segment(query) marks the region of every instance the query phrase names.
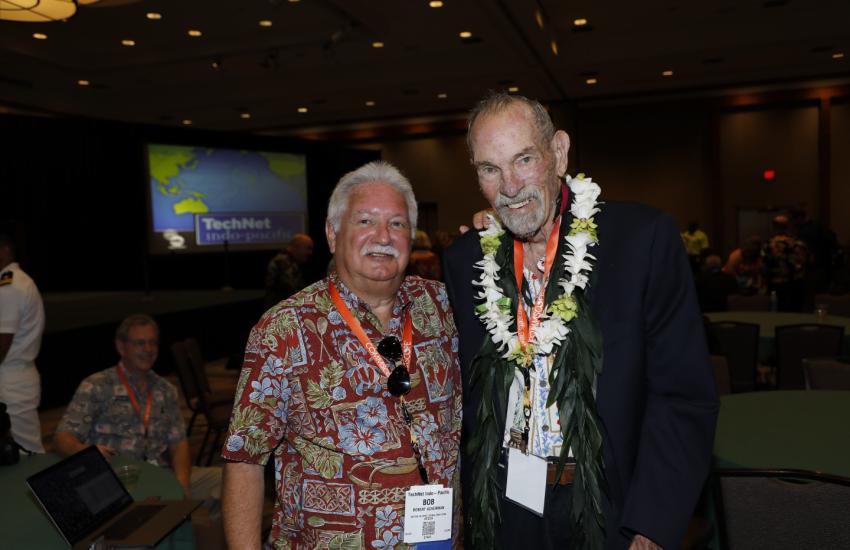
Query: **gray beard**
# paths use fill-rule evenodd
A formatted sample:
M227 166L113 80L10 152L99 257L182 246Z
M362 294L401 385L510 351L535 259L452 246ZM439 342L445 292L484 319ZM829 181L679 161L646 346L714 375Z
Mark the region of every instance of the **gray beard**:
M535 235L546 222L547 213L545 208L537 208L526 214L515 214L506 206L498 209L499 215L506 228L518 239L523 241L528 240Z

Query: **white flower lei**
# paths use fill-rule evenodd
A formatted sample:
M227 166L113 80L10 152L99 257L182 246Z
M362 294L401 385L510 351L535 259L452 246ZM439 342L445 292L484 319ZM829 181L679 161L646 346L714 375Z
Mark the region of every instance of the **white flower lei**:
M564 291L542 314L533 338L527 349L523 349L516 332L509 330L513 320L512 305L497 283L500 269L495 260L499 239L506 232L492 215L489 227L479 233L485 258L474 265L481 270L481 276L472 283L482 288L475 298L484 302L476 309L476 313L485 325L503 358L517 361L527 367L535 354L549 355L554 347L562 343L570 331L568 324L577 314L575 301L572 297L575 288L585 289L596 258L587 249L599 243L593 216L599 212L597 199L601 191L599 186L583 174L578 174L575 179L566 175L566 182L574 196L570 211L573 216L570 232L564 237L567 244L566 251L562 256L565 268L564 275L557 283Z

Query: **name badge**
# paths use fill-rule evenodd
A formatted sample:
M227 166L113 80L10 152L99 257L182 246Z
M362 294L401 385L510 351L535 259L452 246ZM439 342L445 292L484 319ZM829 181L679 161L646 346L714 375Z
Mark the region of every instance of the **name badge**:
M404 543L411 544L441 541L448 541L446 548L450 548L452 521L453 488L444 488L439 485L423 485L419 486L413 486L405 493ZM432 547L429 545L425 548L440 548L439 544Z
M543 516L546 489L547 463L545 459L532 455L527 455L515 448L509 448L506 485L506 497L517 504L540 516Z

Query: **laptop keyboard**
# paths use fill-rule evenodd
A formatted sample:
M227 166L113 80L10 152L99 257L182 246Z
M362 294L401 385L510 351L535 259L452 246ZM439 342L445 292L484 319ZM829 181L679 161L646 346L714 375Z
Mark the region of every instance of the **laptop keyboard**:
M167 506L163 504L153 504L149 505L138 505L110 526L104 533L106 540L122 539L127 537L161 510Z

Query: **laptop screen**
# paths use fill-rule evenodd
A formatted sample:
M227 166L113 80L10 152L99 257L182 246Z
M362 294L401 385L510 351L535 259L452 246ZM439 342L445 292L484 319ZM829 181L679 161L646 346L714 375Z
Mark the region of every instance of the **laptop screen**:
M91 446L28 478L27 482L49 516L68 542L74 545L101 526L125 508L132 504L133 500L103 457L95 446Z

